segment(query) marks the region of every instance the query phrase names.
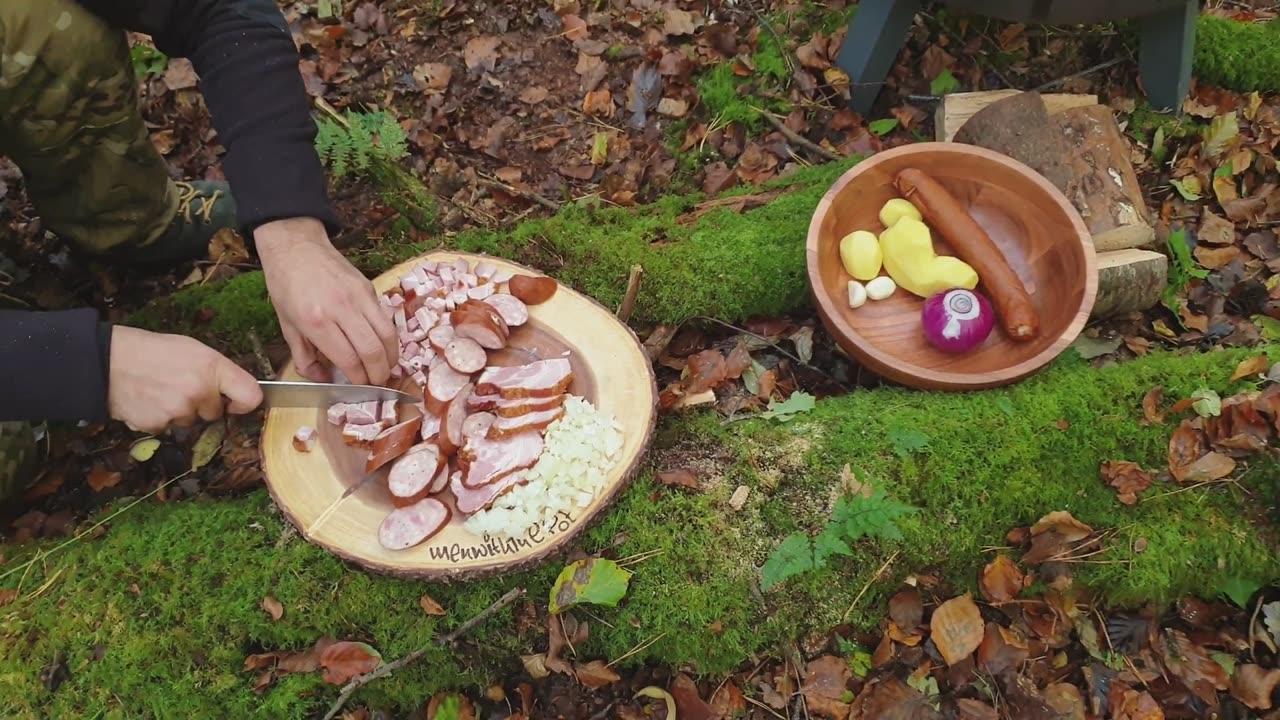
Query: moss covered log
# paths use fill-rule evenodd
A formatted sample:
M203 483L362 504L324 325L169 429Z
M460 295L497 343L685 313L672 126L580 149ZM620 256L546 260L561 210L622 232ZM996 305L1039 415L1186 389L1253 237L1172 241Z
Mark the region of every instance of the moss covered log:
M690 664L702 673L725 673L757 652L836 624L862 586L872 584L849 618L862 628L877 625L896 583L911 573L936 572L953 592L974 588L976 573L1012 527L1031 523L1052 510L1066 510L1097 529L1115 529L1097 563L1074 565L1077 578L1117 605L1159 603L1188 592L1213 596L1230 577L1265 581L1280 577L1274 527L1263 519L1275 495L1279 466L1261 461L1239 474L1240 482L1170 493L1171 485L1157 482L1134 507L1122 505L1098 477L1102 460L1126 459L1154 468L1165 464L1170 425L1142 426L1141 396L1156 383L1173 399L1206 387L1225 395L1249 386L1228 381L1244 352L1196 355L1161 354L1096 371L1069 354L1042 375L1008 389L963 395L881 389L820 401L816 410L785 424L756 420L723 427L713 414L665 419L650 457L650 466L617 506L580 544L587 551L627 555L662 551L637 567L627 599L616 609L593 608L591 639L577 650L583 658L616 658L644 641L661 638L627 662ZM0 713L5 717L310 717L337 694L314 674L287 677L259 697L251 691L254 675L241 670L248 653L307 647L322 635L369 641L388 659L401 656L485 607L510 587L522 584L542 606L560 563L513 577L447 586L382 578L357 571L289 533L263 490L238 499L143 504L111 523L104 538L80 542L0 581L0 588L21 588L20 598L0 611ZM904 541L864 542L822 571L793 579L757 599L749 580L785 534L821 528L840 489L839 470L848 462L858 477L921 509L902 525ZM419 706L434 690L485 683L520 670L517 655L546 647L540 631L521 636L512 610L477 630L457 656L435 650L416 665L361 690L356 701L404 711ZM660 487L652 479L653 470L679 466L693 469L705 489L700 494ZM66 660L71 678L51 695L40 681L40 668L57 654ZM443 620L424 616L417 599L426 592L449 610ZM285 617L274 623L258 606L268 593L282 601ZM730 510L727 498L742 484L752 489L742 511ZM36 549L2 547L9 569ZM900 553L878 581L872 575L895 552Z
M1280 92L1280 21L1265 23L1244 23L1217 17L1203 16L1198 21L1193 66L1194 74L1200 82L1243 92Z
M805 239L812 212L827 189L855 159L801 170L760 190L778 195L766 205L741 213L719 208L686 225L677 221L705 198L701 194L665 198L642 208L592 208L572 204L551 218L523 223L508 233L472 229L446 241L449 248L497 255L537 267L612 308L622 300L630 267L639 263L646 271L633 318L639 322L679 322L702 315L733 322L755 315L785 313L809 305L804 256ZM236 351L248 351L247 331L252 330L265 340L280 331L269 303L262 274L254 271L223 282L185 288L142 309L129 322L148 328L193 333ZM376 274L434 247L390 240L352 259L368 274ZM750 194L751 190L741 189L726 196Z

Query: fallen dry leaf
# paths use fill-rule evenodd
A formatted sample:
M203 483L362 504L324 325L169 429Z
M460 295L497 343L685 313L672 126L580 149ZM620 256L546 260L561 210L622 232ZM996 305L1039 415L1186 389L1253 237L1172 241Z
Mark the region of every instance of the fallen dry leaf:
M581 684L592 689L598 689L606 686L621 679L619 675L611 669L600 660L594 660L585 664L576 664L574 669L576 677Z
M447 64L441 63L424 63L414 67L413 76L415 80L425 85L427 89L440 91L448 88L452 76L453 68Z
M1081 692L1075 685L1060 682L1052 684L1045 688L1043 692L1046 704L1056 713L1056 720L1086 720L1088 706Z
M1254 710L1267 710L1272 708L1271 696L1280 680L1280 668L1265 669L1255 663L1237 666L1231 680L1231 695Z
M1164 414L1161 409L1161 405L1163 401L1163 386L1156 386L1147 392L1144 396L1142 404L1145 421L1150 424L1163 424L1164 418Z
M1104 482L1118 491L1118 499L1122 504L1133 505L1137 503L1137 495L1150 486L1154 480L1153 474L1145 470L1135 463L1128 461L1104 461L1101 466L1101 475Z
M8 605L14 602L18 597L18 591L14 589L5 589L0 591L0 607Z
M714 694L710 702L711 709L716 713L716 717L726 720L743 716L747 709L747 702L742 692L734 682L730 681L724 683Z
M1211 248L1202 246L1195 249L1194 254L1198 262L1207 269L1212 270L1218 269L1228 265L1240 256L1240 251L1234 246Z
M526 88L519 94L519 99L526 104L538 104L546 100L549 95L547 88L540 86L531 86Z
M982 701L968 698L963 698L956 701L958 713L958 720L999 720L999 716L996 710L988 704Z
M942 603L934 612L930 621L931 634L932 640L948 666L952 666L970 656L980 645L984 636L984 625L979 611L970 594L967 593Z
M716 716L714 710L702 699L694 682L685 673L678 673L672 681L669 693L673 699L676 710L676 717L680 720L715 720Z
M574 14L568 14L561 18L565 29L564 36L571 41L584 40L590 37L586 21Z
M1191 691L1207 704L1212 705L1216 704L1216 692L1227 690L1230 684L1226 670L1216 661L1210 657L1206 649L1191 641L1185 634L1178 630L1168 630L1154 645L1164 666L1174 675L1183 681Z
M1217 481L1230 475L1236 467L1236 461L1225 455L1214 451L1208 453L1184 468L1180 482L1191 483L1197 483Z
M852 705L849 717L859 720L939 720L944 716L930 706L930 698L896 678L889 677L884 679L867 683L855 699Z
M1107 701L1110 717L1114 720L1163 720L1165 716L1160 706L1148 692L1136 690L1117 680L1112 680L1107 695Z
M1235 238L1235 229L1234 224L1224 218L1216 215L1206 207L1204 207L1200 226L1197 233L1197 239L1202 242L1215 245L1229 245L1233 243Z
M688 111L688 103L684 100L664 97L659 102L657 108L657 112L662 115L670 117L684 117Z
M848 683L853 679L847 661L842 658L828 655L809 662L806 668L806 676L801 688L809 712L828 718L845 718L849 712L849 704L844 701Z
M725 357L719 350L709 349L688 357L688 375L681 381L687 394L696 394L715 389L726 381L728 373L728 365Z
M613 115L614 107L610 90L606 89L601 89L590 92L585 96L582 108L583 112L590 115L605 116Z
M271 595L267 595L262 600L260 604L261 608L270 616L273 621L278 621L283 618L284 608L280 601L275 598Z
M697 28L693 13L687 11L676 9L667 9L665 12L665 20L663 31L666 35L671 36L691 35L695 33Z
M739 178L736 169L731 169L724 161L718 161L706 166L702 188L703 192L709 195L717 195L731 188L737 184Z
M369 645L359 642L342 641L334 643L325 649L320 657L319 662L324 671L323 680L327 683L335 685L343 685L352 678L373 671L381 662L381 656Z
M465 65L469 69L481 68L490 72L494 70L498 56L497 50L501 42L499 38L492 36L477 36L469 39L465 44L463 50L463 57Z
M1253 375L1265 375L1268 371L1270 367L1270 359L1265 355L1257 355L1241 362L1231 377L1231 382L1235 382L1243 378Z
M97 462L86 478L87 483L94 492L100 492L105 489L114 487L120 483L123 475L119 472L108 471L101 462Z
M1016 670L1029 658L1028 644L1016 632L993 623L987 623L982 641L977 651L978 666L986 672L996 676Z
M423 595L418 602L427 616L440 617L446 616L447 612L438 602L428 595Z
M993 603L1003 603L1011 601L1017 597L1023 587L1024 575L1015 563L1005 555L1001 554L983 568L980 578L980 590L987 601Z
M540 680L550 676L551 672L546 666L546 661L547 657L545 653L539 653L537 654L521 656L521 660L526 672L535 680Z
M923 622L923 602L919 589L914 587L907 587L895 594L889 601L889 612L891 620L896 626L911 631L918 627Z
M1040 519L1030 530L1033 537L1048 531L1054 531L1067 542L1078 542L1092 533L1094 529L1077 520L1067 511L1054 511Z
M696 477L692 471L686 468L678 468L657 473L656 479L664 485L673 486L681 486L696 490L700 490L700 485Z
M190 60L183 58L174 58L169 61L163 76L163 80L166 87L173 91L195 88L198 83L198 77Z

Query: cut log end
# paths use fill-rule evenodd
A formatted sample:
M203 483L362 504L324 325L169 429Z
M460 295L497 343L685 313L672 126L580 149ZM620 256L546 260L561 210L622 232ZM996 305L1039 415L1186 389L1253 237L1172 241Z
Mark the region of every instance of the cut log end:
M1091 316L1095 320L1131 312L1140 312L1150 309L1160 301L1167 283L1169 259L1163 254L1141 249L1125 249L1098 254L1097 258L1098 274L1098 291Z

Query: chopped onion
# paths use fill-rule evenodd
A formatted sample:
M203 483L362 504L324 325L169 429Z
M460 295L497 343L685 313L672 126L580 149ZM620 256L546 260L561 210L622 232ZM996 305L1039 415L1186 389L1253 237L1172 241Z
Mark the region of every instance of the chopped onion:
M992 331L994 324L994 313L988 300L980 294L964 288L956 288L937 292L925 301L921 318L922 327L929 342L941 351L949 353L962 353L969 352L983 343Z
M564 415L547 428L543 453L536 464L525 473L528 482L499 497L488 510L480 511L466 520L465 528L476 535L487 534L497 537L515 537L524 535L535 524L549 530L560 512L575 514L590 505L605 485L610 471L616 463L623 445L621 429L617 422L599 411L583 398L571 395L564 403Z

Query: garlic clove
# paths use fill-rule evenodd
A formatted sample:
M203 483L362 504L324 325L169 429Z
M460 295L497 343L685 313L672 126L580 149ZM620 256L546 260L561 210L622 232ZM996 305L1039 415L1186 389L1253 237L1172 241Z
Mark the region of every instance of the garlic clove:
M850 280L847 287L849 307L855 309L863 305L867 301L868 295L867 289L859 282L855 280Z
M897 287L892 278L887 276L881 276L870 281L866 286L865 291L868 298L872 300L882 300L887 298L893 294Z

